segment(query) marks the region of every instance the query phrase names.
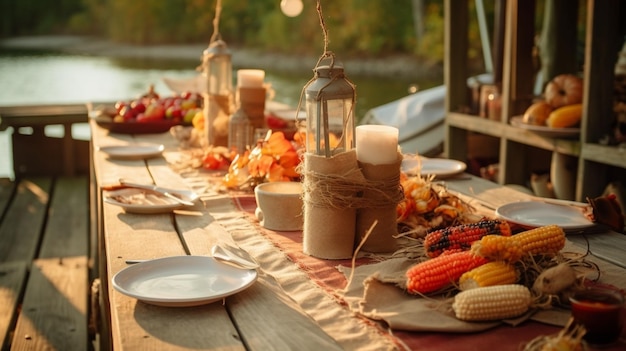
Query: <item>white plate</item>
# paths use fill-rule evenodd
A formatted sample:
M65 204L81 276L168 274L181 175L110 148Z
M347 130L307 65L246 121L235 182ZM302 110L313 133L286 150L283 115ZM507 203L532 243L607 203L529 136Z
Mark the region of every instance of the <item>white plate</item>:
M559 226L565 230L575 230L584 229L595 225L583 214L582 209L576 206L559 205L546 203L535 201L523 201L511 203L501 206L496 209L496 215L506 220L523 226L528 228L532 228L554 224Z
M107 146L99 147L99 150L107 154L110 158L121 159L145 159L150 158L157 157L161 155L164 149L164 145L154 144L135 144L137 145L115 146Z
M466 164L457 160L437 158L413 157L405 157L402 162L402 171L408 174L416 174L421 161L420 175L424 176L433 175L439 178L449 177L464 172L466 169Z
M546 126L540 126L523 123L523 116L516 116L512 117L510 122L512 126L531 131L543 136L547 137L558 138L570 138L577 137L580 133L580 128L554 128Z
M112 284L115 289L123 294L153 305L176 307L195 306L214 302L244 290L253 284L257 278L257 271L238 268L217 261L211 257L203 256L175 256L151 260L130 266L117 273L112 279Z
M130 213L149 214L166 213L186 206L157 192L135 188L128 188L119 190L107 192L104 198L104 202L122 207L125 211ZM178 190L162 188L174 195L178 195L181 198L193 202L198 199L198 195L194 192L185 190Z

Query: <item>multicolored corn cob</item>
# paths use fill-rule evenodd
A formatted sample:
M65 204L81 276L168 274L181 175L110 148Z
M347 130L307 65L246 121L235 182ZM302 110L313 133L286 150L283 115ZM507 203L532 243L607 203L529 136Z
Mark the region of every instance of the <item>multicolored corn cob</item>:
M500 220L482 220L482 221L450 227L433 231L427 234L424 240L424 246L426 253L429 257L436 257L446 250L470 250L471 244L479 240L486 235L494 235L511 236L511 229L508 222Z
M474 243L471 250L476 254L495 261L500 260L510 262L518 261L527 255L537 255L554 256L565 246L565 234L562 228L556 225L547 225L523 232L507 237L489 235Z
M475 255L470 251L460 251L456 252L445 253L435 258L430 259L417 264L407 270L406 274L407 280L407 291L412 294L424 294L436 291L457 282L460 276L464 273L490 261L483 257Z
M501 261L492 261L464 273L459 280L459 285L461 290L468 290L474 288L498 285L515 284L519 278L519 274L514 266L508 263Z
M460 292L455 297L452 307L455 313L456 318L466 321L490 321L516 317L521 315L528 311L532 303L532 296L530 291L527 287L517 284L510 284L476 288Z

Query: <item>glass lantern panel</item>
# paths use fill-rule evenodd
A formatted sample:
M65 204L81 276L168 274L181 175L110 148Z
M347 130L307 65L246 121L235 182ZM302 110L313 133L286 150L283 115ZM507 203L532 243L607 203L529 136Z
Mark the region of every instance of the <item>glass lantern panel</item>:
M210 59L208 66L208 72L206 73L208 76L208 88L207 92L212 95L229 95L232 89L232 66L230 56L224 55L219 55Z
M327 147L330 155L332 155L352 149L354 136L352 116L352 99L341 99L323 100L317 101L314 97L307 95L306 103L307 115L307 129L306 148L307 152L313 153L319 155L327 155ZM325 116L328 122L327 129L324 122Z

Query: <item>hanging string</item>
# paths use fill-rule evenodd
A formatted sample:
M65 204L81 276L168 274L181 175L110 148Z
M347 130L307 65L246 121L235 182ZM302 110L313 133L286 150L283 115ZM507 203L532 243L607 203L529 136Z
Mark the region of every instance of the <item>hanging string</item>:
M328 35L328 30L324 18L321 5L321 0L317 0L317 4L316 8L324 38L324 52L317 62L316 67L318 67L323 60L327 58L330 58L329 66L332 70L335 64L335 55L332 51L328 51L329 40ZM332 77L330 81L326 84L329 85L338 79L344 79L354 88L354 83L347 78L343 73ZM356 100L356 90L353 98L350 113L353 117L353 111ZM345 130L348 124L353 122L349 120L344 121L343 130ZM345 135L342 133L339 140L338 145L341 145ZM324 127L327 132L328 129L328 120L324 120ZM329 145L328 134L325 134L325 139L326 145ZM330 157L329 153L330 151L328 147L326 147L326 151L327 157ZM315 79L315 76L305 87L303 91ZM323 87L319 90L318 94L322 93L325 87Z
M328 32L322 11L321 2L321 0L317 0L317 2L316 9L319 17L320 25L322 29L324 41L324 55L329 51L327 50L329 41L328 38Z
M329 41L328 29L325 22L321 4L321 0L316 0L316 10L318 14L321 29L322 29L324 44L324 49L323 53L319 58L315 66L315 70L325 58L331 60L328 64L331 69L335 66L335 55L332 51L328 51ZM343 74L333 76L326 86L323 87L319 90L318 95L322 93L325 87L331 84L338 79L344 79L352 86L354 91L355 91L351 106L350 115L353 116L354 108L356 101L356 92L354 83ZM315 74L304 86L301 92L295 116L294 118L296 123L298 123L298 116L306 89L318 78ZM344 130L351 121L345 121L343 126ZM339 146L344 137L343 132L338 142ZM327 120L325 120L324 130L328 130ZM329 145L328 134L325 138L326 145ZM326 152L329 153L329 148L326 146Z
M316 10L318 14L319 20L323 35L324 45L324 51L316 63L315 68L317 68L320 64L323 59L330 57L331 61L329 65L332 68L334 65L334 59L335 57L333 53L328 51L328 45L329 43L327 26L326 26L321 5L321 0L317 0L316 5ZM309 85L318 77L314 76L306 83L301 91L300 97L297 109L296 111L300 111L302 101L306 90ZM298 112L296 112L295 119L297 124L298 116Z
M217 0L216 3L215 16L213 20L213 33L210 41L211 43L222 38L219 32L219 24L222 7L221 4L221 0Z

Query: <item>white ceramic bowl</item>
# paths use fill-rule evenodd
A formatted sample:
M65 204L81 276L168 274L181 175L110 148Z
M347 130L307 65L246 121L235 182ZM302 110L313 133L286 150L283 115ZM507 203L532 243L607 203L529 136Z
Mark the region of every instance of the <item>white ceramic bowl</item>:
M262 226L268 229L279 231L291 231L302 230L303 220L302 184L299 182L270 182L260 184L255 187L255 195L257 206L255 213Z

